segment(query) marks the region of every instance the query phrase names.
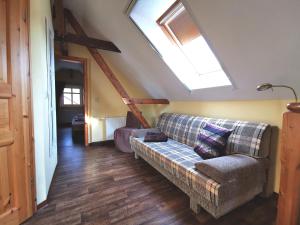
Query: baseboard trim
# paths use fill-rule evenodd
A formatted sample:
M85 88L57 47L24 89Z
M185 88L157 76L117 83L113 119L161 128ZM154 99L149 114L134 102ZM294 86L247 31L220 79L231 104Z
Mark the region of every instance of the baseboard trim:
M106 141L102 141L89 143L89 146L114 146L114 140L104 140Z
M41 209L42 208L48 204L48 199L45 200L39 204L37 206L37 210Z
M41 209L42 208L47 205L48 205L48 198L49 192L52 186L54 178L56 175L57 168L57 164L56 164L53 175L52 179L51 179L49 191L48 190L47 196L45 200L38 204L37 205L37 210Z

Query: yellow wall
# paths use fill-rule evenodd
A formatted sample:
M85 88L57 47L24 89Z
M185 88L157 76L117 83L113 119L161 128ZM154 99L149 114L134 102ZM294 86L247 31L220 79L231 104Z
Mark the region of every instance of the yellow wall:
M107 117L116 117L125 116L128 110L128 108L122 101L120 96L106 77L86 48L78 45L69 44L69 56L75 56L80 57L88 59L88 72L90 87L90 96L89 100L90 110L90 134L89 141L91 142L104 141L106 136L105 131L105 126L104 119ZM111 66L113 71L126 90L130 96L135 97L141 97L139 98L149 97L145 91L135 85L131 84L129 80L125 78L125 76ZM146 118L150 118L149 114L153 111L150 106L143 106L143 112ZM110 54L116 54L115 52Z
M174 112L195 115L201 115L209 117L235 119L264 122L277 127L281 130L282 122L282 115L286 110L286 105L289 101L279 100L266 100L262 101L222 101L218 102L213 101L207 102L171 102L169 106L163 107L157 107L156 110L157 115L163 112ZM275 179L275 183L274 190L278 193L279 187L280 170L279 151L279 143L276 148L271 150L276 152ZM280 140L279 136L274 142ZM276 146L277 143L272 143Z

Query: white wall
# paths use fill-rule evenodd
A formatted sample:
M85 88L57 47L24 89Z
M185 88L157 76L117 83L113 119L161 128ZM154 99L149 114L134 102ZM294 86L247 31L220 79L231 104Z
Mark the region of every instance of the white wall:
M105 126L106 136L106 140L114 140L114 133L116 129L120 128L125 126L126 122L126 117L114 117L110 118L105 118Z
M56 131L56 127L54 126L55 133L54 134L53 141L54 145L50 146L49 133L49 119L48 88L47 68L46 49L46 33L45 20L46 18L51 28L52 26L52 22L50 8L50 0L30 0L30 42L31 44L30 48L31 70L33 107L34 131L35 162L36 168L36 177L37 205L45 200L46 200L49 189L57 163ZM55 91L52 96L55 101ZM54 121L56 119L54 113Z

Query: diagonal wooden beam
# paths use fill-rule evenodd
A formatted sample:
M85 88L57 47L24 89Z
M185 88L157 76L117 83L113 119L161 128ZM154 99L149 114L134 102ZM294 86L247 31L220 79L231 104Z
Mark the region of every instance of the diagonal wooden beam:
M121 53L121 52L112 42L108 41L101 40L84 36L80 35L70 34L72 33L68 33L63 36L60 36L56 35L55 38L56 41L66 42L73 43L77 44L82 45L89 48L94 48L116 52Z
M133 98L129 99L125 98L121 99L123 100L124 104L128 105L133 104L169 104L169 100L165 99L147 99Z
M110 68L101 55L95 48L89 48L88 46L88 50L95 60L106 76L110 81L122 98L126 98L130 99L130 97L119 81L116 77L112 70ZM66 18L71 25L75 32L79 35L87 37L87 36L83 29L79 23L73 15L71 11L65 9L64 13ZM139 110L135 104L130 104L132 105L128 105L129 108L140 122L144 128L150 128L150 126Z

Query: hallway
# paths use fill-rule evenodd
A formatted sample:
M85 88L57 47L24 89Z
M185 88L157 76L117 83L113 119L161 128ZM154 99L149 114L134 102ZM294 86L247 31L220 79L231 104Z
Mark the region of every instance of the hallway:
M70 138L71 133L68 127L59 131L61 137L58 143L58 150L59 160L48 198L48 204L41 208L25 225L45 225L106 224L135 225L133 224L196 224L219 225L241 224L246 225L270 225L274 224L276 212L276 196L267 200L258 197L249 203L216 221L207 213L203 211L197 217L189 208L189 200L186 195L142 160L135 160L132 154L121 153L113 147L91 147L85 148L81 145L73 144Z
M58 150L61 150L65 148L63 147L82 147L84 144L84 137L82 136L76 137L78 137L77 140L73 140L72 137L72 128L70 127L60 127L62 128L58 128L57 134L57 138ZM81 134L83 135L85 134Z

